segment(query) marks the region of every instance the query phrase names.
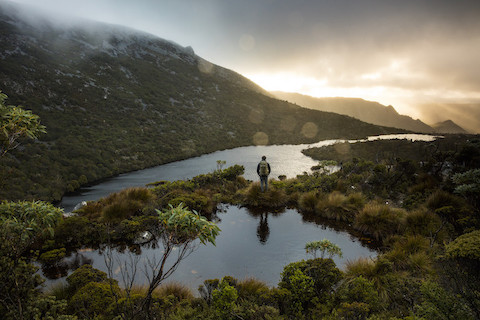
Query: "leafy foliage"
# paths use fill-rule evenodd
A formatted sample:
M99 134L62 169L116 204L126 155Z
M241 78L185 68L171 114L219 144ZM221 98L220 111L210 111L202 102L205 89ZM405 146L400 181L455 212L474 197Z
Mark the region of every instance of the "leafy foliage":
M446 246L446 257L453 259L469 259L476 260L480 262L480 230L477 230L460 236Z
M320 258L323 259L325 255L325 253L328 253L328 258L332 258L335 255L339 255L337 256L342 257L342 251L340 247L327 239L322 239L324 240L310 242L305 245L305 249L307 253L309 253L313 254L314 258L318 258L316 256L316 251L320 251L321 255Z
M179 204L176 208L170 205L169 209L162 211L156 210L159 216L160 226L162 230L162 237L173 244L180 244L190 242L198 238L201 242L203 244L211 243L215 245L215 237L220 233L220 228L195 212L191 212L184 208L183 204Z
M28 110L26 110L21 106L17 106L5 105L5 101L8 97L0 91L0 157L4 156L10 151L18 147L20 144L21 139L26 138L33 139L37 139L39 135L46 132L46 127L40 124L39 117Z

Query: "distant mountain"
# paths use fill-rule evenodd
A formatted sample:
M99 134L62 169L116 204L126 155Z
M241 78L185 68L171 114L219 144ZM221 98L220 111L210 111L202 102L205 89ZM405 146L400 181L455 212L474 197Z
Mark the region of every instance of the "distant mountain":
M405 129L416 132L427 133L433 133L434 129L426 124L419 120L415 120L408 116L398 114L392 106L385 106L377 102L368 101L358 98L342 98L338 97L332 98L328 97L322 98L318 98L300 94L275 91L271 93L278 98L284 100L294 103L304 107L322 111L334 112L340 114L347 115L372 124Z
M445 121L436 123L431 126L435 129L436 134L437 133L458 134L466 134L470 133L455 123L451 120L447 120Z
M24 105L38 115L49 132L38 141L2 160L0 175L0 198L25 198L60 199L64 192L109 176L228 148L257 144L310 143L321 139L362 137L370 135L396 132L400 130L371 125L349 117L307 109L270 97L266 91L239 74L211 63L196 55L192 48L180 46L152 35L122 27L86 21L69 24L56 24L23 6L3 1L0 6L0 88L9 98L7 104Z

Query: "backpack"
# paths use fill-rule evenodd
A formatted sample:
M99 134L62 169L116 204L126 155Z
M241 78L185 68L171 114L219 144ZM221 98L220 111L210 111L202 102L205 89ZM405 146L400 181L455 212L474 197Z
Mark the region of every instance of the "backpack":
M262 161L259 163L260 169L259 167L259 172L260 176L268 176L269 174L268 163L266 161Z

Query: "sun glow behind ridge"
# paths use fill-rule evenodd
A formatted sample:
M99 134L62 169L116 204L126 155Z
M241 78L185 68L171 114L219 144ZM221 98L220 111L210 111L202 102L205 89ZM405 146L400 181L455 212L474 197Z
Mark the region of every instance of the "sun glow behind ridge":
M320 79L292 73L281 72L283 73L268 73L249 74L247 77L268 91L274 91L293 92L314 97L334 97L357 98L361 98L366 100L375 101L385 105L393 105L397 111L404 109L408 109L407 104L402 100L403 92L396 92L390 88L378 85L365 87L357 86L348 88L344 87L330 86L328 79L324 78ZM363 76L366 79L377 79L381 76L378 74L368 74Z

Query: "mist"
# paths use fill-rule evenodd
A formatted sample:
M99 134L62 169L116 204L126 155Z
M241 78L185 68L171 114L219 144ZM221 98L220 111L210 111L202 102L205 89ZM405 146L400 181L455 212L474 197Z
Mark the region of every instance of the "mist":
M273 90L283 90L262 75L286 74L276 80L279 85L294 77L296 82L304 81L301 93L310 95L358 97L394 106L397 111L430 123L450 119L474 132L480 132L480 126L473 118L480 100L480 1L423 0L412 2L399 2L375 0L361 1L320 1L306 0L294 2L283 0L273 0L230 2L218 0L200 1L163 1L141 0L133 2L122 0L93 1L45 0L40 6L36 0L15 0L33 8L25 11L31 20L42 21L39 16L47 13L49 18L57 24L88 24L87 19L121 25L144 31L184 46L191 46L199 56L211 62L233 70L252 79L267 79L257 84ZM434 110L445 110L440 115Z

